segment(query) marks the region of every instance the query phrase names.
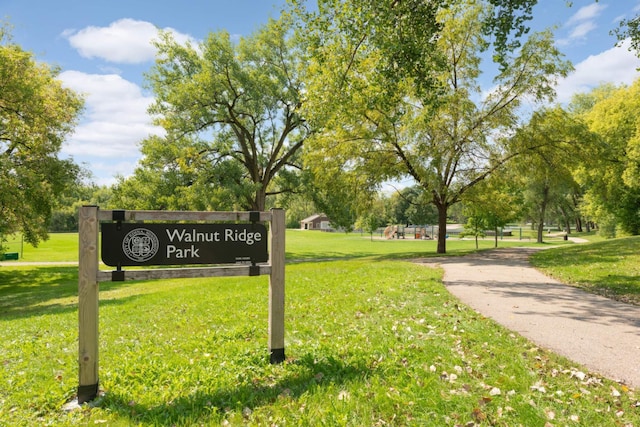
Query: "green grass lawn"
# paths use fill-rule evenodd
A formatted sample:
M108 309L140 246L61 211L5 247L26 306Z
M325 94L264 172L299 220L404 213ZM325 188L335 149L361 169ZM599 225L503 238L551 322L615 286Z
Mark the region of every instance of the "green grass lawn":
M435 251L435 241L373 241L354 235L290 232L287 236L287 257L305 261L286 265L286 363L270 366L267 351L268 278L219 278L111 283L100 284L100 386L104 393L93 406L68 413L61 407L74 396L77 386L77 266L0 266L0 426L45 425L185 426L198 425L499 426L640 426L639 392L594 375L574 363L539 348L466 307L448 293L442 284L440 271L399 259ZM455 255L474 251L474 242L449 240L449 251ZM593 245L567 245L555 250L571 251Z
M12 236L5 244L6 248L6 252L17 252L21 255L19 261L30 262L69 262L78 260L78 233L54 233L49 235L49 239L40 243L37 248L25 242L21 242L19 236ZM0 267L2 266L2 262L0 262Z
M286 255L288 260L299 260L374 257L391 258L408 258L420 256L436 256L436 240L416 240L414 238L385 240L374 234L373 241L367 234L353 233L333 233L313 232L288 229L286 237ZM78 233L55 233L50 235L49 239L34 247L26 243L22 246L18 238L11 239L8 245L8 252L19 252L23 246L23 252L19 261L30 262L73 262L78 260ZM475 251L475 242L471 240L462 240L456 237L450 237L447 242L447 251L449 255L462 255ZM509 239L499 240L498 247L515 246L536 246L535 240L528 239L520 240L516 237ZM494 248L494 242L492 238L479 240L479 250ZM562 244L561 239L551 238L547 241L556 244Z
M640 305L640 237L629 237L610 240L595 241L587 245L577 245L538 252L532 259L532 263L538 268L547 274L561 281L584 289L588 291L621 301Z

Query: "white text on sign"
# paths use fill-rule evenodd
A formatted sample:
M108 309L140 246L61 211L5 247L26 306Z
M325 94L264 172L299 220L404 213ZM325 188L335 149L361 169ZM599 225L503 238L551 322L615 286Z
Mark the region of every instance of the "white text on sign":
M262 234L259 232L251 232L245 229L241 230L231 229L225 229L223 234L219 231L213 232L202 232L195 229L190 230L184 229L181 230L177 229L166 229L167 235L171 242L177 241L178 242L192 243L207 242L219 242L223 241L228 242L243 242L248 245L252 245L255 243L262 241Z

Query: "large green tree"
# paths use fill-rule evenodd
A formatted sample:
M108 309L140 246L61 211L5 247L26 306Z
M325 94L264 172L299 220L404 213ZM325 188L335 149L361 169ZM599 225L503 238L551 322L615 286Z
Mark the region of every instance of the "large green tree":
M492 230L494 234L494 246L498 247L499 230L510 222L520 219L522 215L522 194L518 185L518 180L513 179L513 168L504 168L497 171L488 178L472 188L466 193L463 201L464 211L468 216L466 228L472 228L476 237L476 248L478 247L477 238L479 234L478 231ZM480 225L486 228L476 229Z
M383 2L373 2L378 8L364 6L355 13L347 6L356 7L349 2L329 2L331 24L322 19L323 8L311 27L318 35L311 42L311 63L309 113L318 129L307 157L309 164L319 170L328 162L336 163L349 173L368 174L382 182L389 179L410 177L429 194L439 213L439 229L445 230L448 209L461 200L463 194L517 154L506 149L510 129L517 125L517 112L523 100L546 101L553 97L555 80L570 71L570 64L562 60L549 32L537 33L524 38L527 10L515 7L528 2L470 1L428 2L434 9L425 23L426 36L414 36L402 26L391 26L393 22L412 22L413 11L408 5L414 2L393 2L385 9ZM487 93L481 92L480 81L482 54L490 51L500 66L494 77L495 86ZM446 233L439 233L438 253L446 253ZM374 24L371 37L365 30ZM407 6L395 11L395 4Z
M431 197L420 186L411 186L393 192L389 197L386 205L387 219L390 224L403 224L430 225L437 222L437 212L431 202Z
M104 209L112 208L111 201L112 188L107 186L99 186L91 182L91 174L85 170L81 170L76 182L66 188L57 198L57 202L52 212L51 220L49 226L49 231L54 232L73 232L78 231L79 210L81 206L92 205L99 206ZM122 205L112 206L119 209Z
M267 196L293 190L297 185L296 175L300 168L300 150L309 132L299 111L303 101L302 84L299 76L300 56L290 30L289 19L272 20L253 34L236 42L224 31L212 33L198 46L177 43L169 33L162 33L155 65L146 77L157 99L149 110L156 118L154 122L164 128L165 135L152 137L142 142L143 161L129 184L121 182L117 193L125 196L141 185L152 185L150 197L145 203L160 208L198 208L213 209L234 207L242 209L265 210Z
M513 166L524 194L524 204L537 226L537 241L542 244L544 226L551 213L561 212L562 217L569 217L569 209L575 209L575 201L581 196L581 187L575 179L575 172L589 163L589 153L596 149L597 142L585 123L577 117L558 107L537 110L525 126L521 127L514 138L515 144L524 147L535 147L535 149L526 151ZM565 224L569 221L565 218Z
M616 226L620 227L624 233L640 234L640 80L636 80L630 87L622 86L617 88L607 85L575 99L579 106L577 110L593 132L598 136L600 143L591 153L591 162L589 166L579 170L577 176L579 180L586 188L584 210L606 230L608 235L615 235Z
M33 55L12 42L7 26L0 28L0 236L22 231L27 242L34 244L47 237L47 228L56 198L69 184L73 183L80 169L72 160L58 158L63 141L73 130L83 106L81 97L63 86L57 78L59 70L36 60Z

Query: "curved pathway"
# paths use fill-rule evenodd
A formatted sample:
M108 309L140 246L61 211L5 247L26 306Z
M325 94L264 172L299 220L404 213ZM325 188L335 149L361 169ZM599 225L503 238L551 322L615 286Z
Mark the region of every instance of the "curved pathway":
M536 343L587 367L591 370L611 379L621 382L640 390L640 307L607 299L561 283L544 275L530 265L528 261L529 255L539 249L527 248L503 248L461 257L421 259L420 264L441 266L444 271L444 284L450 292L475 310Z

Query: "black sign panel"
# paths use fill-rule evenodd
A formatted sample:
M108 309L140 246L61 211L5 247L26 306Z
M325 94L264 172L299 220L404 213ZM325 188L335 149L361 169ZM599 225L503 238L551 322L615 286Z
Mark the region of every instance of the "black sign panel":
M109 266L173 265L192 264L256 263L268 261L266 227L261 224L165 224L101 223L102 236L101 253L103 262Z

